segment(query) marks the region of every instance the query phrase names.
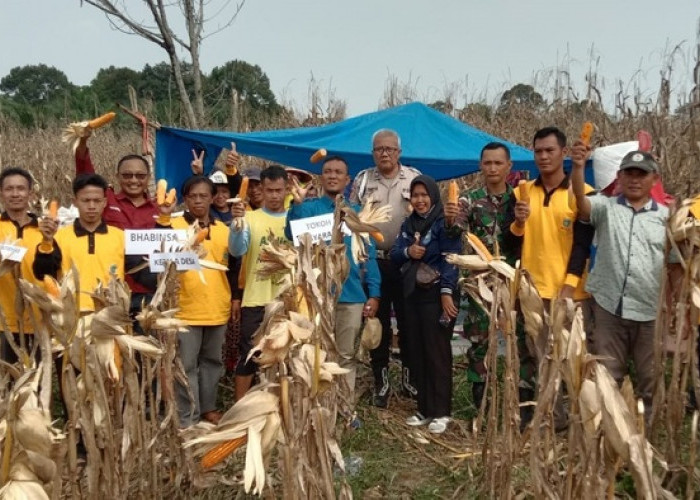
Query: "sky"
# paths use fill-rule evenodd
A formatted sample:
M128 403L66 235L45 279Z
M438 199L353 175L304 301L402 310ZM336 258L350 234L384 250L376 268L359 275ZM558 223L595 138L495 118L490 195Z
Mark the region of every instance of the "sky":
M520 82L548 87L558 66L569 71L574 87L581 91L591 60L596 63L606 106L611 107L620 78L629 91L637 84L647 95L656 96L661 72L672 60L674 100L691 90L700 4L697 0L585 0L431 0L247 0L234 24L204 41L200 53L204 72L235 58L259 65L268 76L277 99L301 112L309 108L309 85L312 78L317 82L322 98L327 99L329 90L346 102L349 117L378 109L390 76L412 89L419 100L431 102L452 94L458 105L482 100L492 105L503 91ZM0 0L0 78L16 66L44 63L62 70L75 85L87 85L101 67L126 66L138 69L167 59L164 50L148 41L113 30L103 14L79 0ZM113 0L134 7L137 16L147 16L138 0ZM209 0L209 12L214 13L224 0ZM223 16L207 25L210 33ZM672 48L680 44L680 49L671 57Z

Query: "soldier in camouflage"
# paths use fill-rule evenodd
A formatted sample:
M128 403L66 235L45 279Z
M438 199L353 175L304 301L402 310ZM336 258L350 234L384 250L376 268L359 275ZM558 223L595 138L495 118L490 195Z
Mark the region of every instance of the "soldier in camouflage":
M529 205L525 202L517 201L512 187L505 180L511 168L510 152L506 145L496 142L485 145L481 152L480 167L485 183L483 187L464 192L460 198L458 207L445 206L445 215L456 213L457 224L465 233L470 232L479 237L492 253L503 256L508 264L514 265L520 257L524 224L529 214ZM487 371L484 361L488 347L489 319L487 313L468 294L462 302L462 306L465 310L464 331L467 338L471 343L467 353L469 365L468 370L468 379L472 384L474 403L478 406L483 398ZM521 355L521 397L530 395L534 387L535 366L527 351L523 326L519 321L517 329L519 351Z

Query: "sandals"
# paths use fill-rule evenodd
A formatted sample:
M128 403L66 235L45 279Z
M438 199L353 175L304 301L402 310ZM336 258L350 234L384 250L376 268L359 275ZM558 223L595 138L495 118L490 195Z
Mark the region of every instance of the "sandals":
M432 420L429 418L425 418L421 413L417 413L406 419L405 423L410 426L422 426L428 424Z
M436 434L441 434L446 431L447 427L451 420L451 418L446 416L446 417L433 418L428 427L429 432Z

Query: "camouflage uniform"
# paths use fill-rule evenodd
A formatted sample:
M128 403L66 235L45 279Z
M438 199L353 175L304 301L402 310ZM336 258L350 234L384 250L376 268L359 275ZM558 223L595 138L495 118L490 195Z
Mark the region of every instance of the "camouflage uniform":
M507 263L514 266L520 255L523 239L512 234L509 227L515 220L514 208L517 201L512 187L507 183L505 193L491 196L484 187L465 192L460 199L460 218L458 222L462 229L473 233L480 238L492 253L496 253L496 243L498 243L498 251L505 259ZM467 311L464 322L464 334L471 344L467 354L469 364L468 371L468 379L474 383L484 383L486 372L484 361L488 347L489 319L487 313L467 294L460 306ZM518 340L518 348L521 355L521 387L534 388L535 366L525 344L525 334L522 322L518 321L516 328Z

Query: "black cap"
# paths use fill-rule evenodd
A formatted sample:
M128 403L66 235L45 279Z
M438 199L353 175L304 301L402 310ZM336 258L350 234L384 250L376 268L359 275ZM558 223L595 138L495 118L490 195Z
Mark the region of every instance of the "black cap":
M652 157L648 152L640 151L632 151L623 158L619 169L622 170L634 168L642 170L646 172L652 172L659 173L659 167Z

